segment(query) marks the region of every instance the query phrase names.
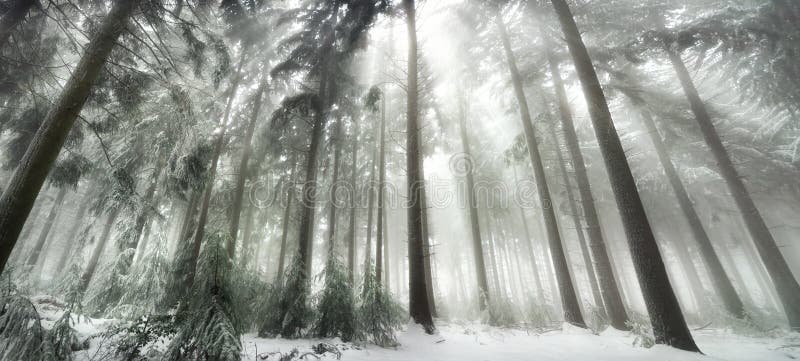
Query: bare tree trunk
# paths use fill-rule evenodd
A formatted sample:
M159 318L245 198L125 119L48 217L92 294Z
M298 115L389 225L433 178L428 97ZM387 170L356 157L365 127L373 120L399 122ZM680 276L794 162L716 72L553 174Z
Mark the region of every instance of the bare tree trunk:
M357 254L356 243L357 239L356 224L356 212L358 201L357 196L357 171L358 145L359 147L358 137L360 133L360 129L358 121L354 117L354 129L352 137L351 162L351 174L350 185L351 189L350 196L350 206L348 230L348 278L352 286L355 285L355 271Z
M466 183L466 187L465 194L468 202L467 211L470 222L470 228L472 239L473 256L476 267L476 277L478 289L479 309L481 311L485 310L489 299L488 281L486 271L483 246L481 238L480 228L472 166L473 159L471 153L471 149L466 127L466 117L465 113L462 109L463 105L459 106L460 112L459 127L462 144L463 157L462 162L465 168L463 170Z
M569 205L569 210L578 238L578 242L583 260L587 271L587 275L594 302L601 315L606 316L607 312L601 296L594 265L592 261L586 239L584 236L582 224L573 192L571 183L569 178L565 160L561 150L561 145L556 132L554 123L550 128L557 159L561 173Z
M592 255L597 278L604 303L604 308L612 327L622 330L630 329L626 324L627 316L622 300L618 285L612 273L612 268L606 247L606 241L603 237L587 171L574 125L572 113L564 84L559 70L558 63L552 52L548 51L548 61L558 102L561 121L567 147L574 169L580 195L581 203Z
M570 272L556 218L551 202L551 197L534 130L522 82L505 25L499 13L496 17L496 24L501 37L518 104L528 150L531 160L544 219L552 258L559 286L565 319L569 323L581 327L586 327L580 308L577 292L571 279Z
M374 207L376 199L375 181L376 169L377 165L378 147L376 147L372 155L370 170L370 178L368 186L368 190L369 194L368 199L368 210L367 223L366 238L364 262L364 274L370 272L370 267L372 260L372 235Z
M125 29L128 20L139 2L138 0L117 0L93 37L58 99L48 112L25 153L0 200L0 271L4 270L7 260L17 241L21 230L39 192L88 96L93 85L115 44L118 37Z
M384 236L385 231L383 227L385 214L384 210L385 202L385 186L386 168L385 164L386 160L385 148L386 138L386 97L384 92L381 96L381 114L380 125L378 167L377 213L376 228L376 254L375 277L377 283L381 284L382 280Z
M294 155L290 157L290 163L292 166L292 170L289 179L289 186L287 190L286 202L282 222L282 229L281 240L278 263L276 278L276 283L281 284L283 279L287 249L287 241L289 229L289 223L291 216L292 201L295 198L294 193L295 187L294 182L294 178L297 168L297 162Z
M249 173L248 163L252 155L252 140L262 105L262 101L263 95L267 86L266 82L262 82L256 92L254 105L245 132L243 143L242 155L240 160L233 198L231 218L229 232L229 237L227 241L227 252L230 259L235 259L235 253L236 243L239 231L240 218L243 202L245 183Z
M3 15L0 19L0 49L2 49L6 44L12 32L25 18L32 7L36 4L36 0L12 0L12 3L10 7Z
M781 300L791 328L795 330L800 330L800 287L758 209L752 199L715 128L710 116L679 53L669 47L664 47L667 53L684 90L708 147L716 160L721 176L725 181L734 200L741 213L748 231L755 244L759 254L766 267Z
M336 198L336 188L338 187L339 173L339 165L341 161L341 134L342 122L341 118L337 118L332 137L331 138L331 142L335 149L334 151L333 166L332 183L330 191L330 207L328 220L329 226L329 232L328 236L329 240L329 256L333 256L335 244L336 230L338 201Z
M430 226L428 215L427 192L425 185L424 164L423 165L424 154L420 159L420 179L422 179L423 185L421 189L421 209L422 231L422 238L424 250L424 256L426 287L426 293L428 297L432 317L437 317L432 270L433 272L432 261L434 253L430 241L431 237Z
M633 261L653 327L656 343L665 344L688 351L699 351L688 328L669 280L665 266L648 220L623 148L613 123L606 99L591 60L571 11L565 0L550 0L556 12L583 88L592 122L610 179L611 184L620 213L633 257Z
M114 208L108 215L100 236L87 265L81 277L81 284L80 286L81 290L86 290L95 273L99 260L103 253L110 237L113 226L120 212L120 208Z
M26 263L27 266L36 266L39 260L42 251L50 233L50 231L55 222L57 216L65 198L68 189L66 186L60 188L50 210L47 218L40 232L40 234L34 247L28 257Z
M421 324L427 333L431 333L435 330L431 312L430 301L427 294L425 272L425 254L422 225L422 197L424 182L420 173L421 163L419 114L418 103L418 56L416 26L416 12L414 0L402 0L406 15L409 44L408 49L408 70L407 125L406 164L408 183L408 249L409 271L409 312L415 323Z
M649 112L640 108L641 117L649 134L661 164L678 200L682 212L698 245L706 266L712 279L712 283L723 302L726 309L733 316L739 318L746 317L744 306L739 296L721 262L702 223L671 159L654 122Z

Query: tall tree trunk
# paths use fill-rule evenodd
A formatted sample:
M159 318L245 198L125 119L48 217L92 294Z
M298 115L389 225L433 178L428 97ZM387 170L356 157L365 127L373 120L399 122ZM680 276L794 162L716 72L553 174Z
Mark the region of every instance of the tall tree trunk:
M111 232L115 222L120 212L120 208L114 208L108 215L100 236L87 265L81 277L81 282L80 287L82 291L85 291L94 275L100 259L105 249L107 243L111 235Z
M376 168L377 166L378 148L377 145L374 151L373 150L370 172L370 178L368 186L368 210L367 223L366 238L364 262L364 274L371 272L370 270L372 259L372 231L374 208L376 196L375 183Z
M607 312L604 306L599 287L594 265L591 258L587 244L586 238L584 236L582 224L578 210L571 183L569 178L565 160L563 156L559 139L555 129L555 123L550 128L557 160L566 192L569 209L571 216L578 238L578 242L583 260L587 271L587 275L594 302L601 315L607 316Z
M262 98L267 86L267 82L263 82L256 91L255 100L253 107L244 136L242 154L239 165L235 188L233 197L232 210L229 232L229 237L227 241L227 251L229 259L234 259L235 253L236 243L239 231L239 226L246 180L249 174L248 164L252 154L252 140L262 105Z
M92 182L88 187L83 199L72 221L72 225L67 233L67 236L64 240L64 247L54 270L56 274L61 274L65 267L70 256L74 249L75 239L79 231L84 219L84 217L91 203L91 199L93 199L94 184Z
M476 268L476 277L478 289L479 309L481 311L485 310L489 299L488 281L486 271L483 246L481 238L479 219L473 174L473 159L469 140L466 127L466 116L461 109L463 105L459 106L460 112L459 127L463 153L461 162L464 166L463 173L466 183L466 189L465 194L468 202L467 211L470 222L470 229L472 241L473 255L474 261Z
M32 7L36 4L37 0L12 0L10 8L0 17L0 50L6 45L11 34L14 30L25 18Z
M55 222L57 216L65 198L68 189L66 186L60 188L50 210L47 218L40 232L40 234L34 247L28 257L26 263L27 266L36 266L39 260L42 251L50 233L50 231Z
M27 149L0 200L0 272L5 269L6 262L17 241L21 230L39 192L88 96L93 85L115 44L118 37L125 29L127 22L140 0L117 0L97 30L58 99L50 109Z
M357 239L356 224L356 214L357 206L359 201L356 197L357 191L357 171L358 145L359 147L358 137L360 133L360 127L357 119L353 117L353 122L354 128L352 137L351 160L351 171L350 188L351 186L348 232L348 278L352 286L355 285L355 271L357 254L356 243Z
M530 112L516 61L502 16L498 13L495 21L500 34L516 97L520 110L520 114L528 150L531 160L544 219L552 258L558 282L566 321L576 326L585 327L585 322L581 313L577 292L571 279L570 272L559 231L555 214L552 206L550 193L538 146Z
M616 132L606 99L594 68L570 9L565 0L551 0L558 17L589 107L589 112L610 179L612 188L624 226L636 271L653 327L656 344L665 344L688 351L699 351L688 328L669 280L665 266L648 220L624 151L619 136Z
M219 163L225 141L226 131L229 121L232 109L232 105L235 98L241 81L242 69L248 52L242 51L237 69L231 84L225 109L219 125L220 129L214 143L214 149L211 161L211 167L206 178L203 194L196 225L192 238L192 252L188 261L190 263L185 276L187 290L190 289L194 282L197 264L205 235L205 227L207 223L209 210Z
M690 104L706 143L715 159L721 175L733 197L735 202L741 213L748 231L755 244L759 254L766 267L781 300L791 328L800 331L800 285L793 275L777 244L734 165L716 130L704 103L679 53L667 45L665 49L674 68Z
M424 154L420 159L420 179L422 179L423 185L421 188L421 220L422 238L424 250L424 256L426 287L426 293L428 297L432 317L437 317L436 305L435 300L432 270L433 271L432 263L434 252L430 242L431 238L430 234L430 226L428 214L427 191L425 186L424 163L423 165Z
M548 51L547 56L557 98L566 145L574 168L577 183L589 242L597 278L606 312L612 327L621 330L628 330L626 323L628 317L624 307L618 284L615 280L605 241L603 237L587 171L575 128L571 109L564 84L559 69L559 65L552 52Z
M434 325L431 313L430 301L426 290L425 265L425 254L422 225L422 197L424 182L420 175L421 161L421 154L418 97L418 56L416 26L416 12L414 0L403 0L407 23L408 41L407 122L407 141L406 148L407 156L406 163L408 187L408 249L409 271L409 312L415 323L421 324L427 333L434 333Z
M382 281L383 260L384 235L385 231L383 227L384 223L383 220L385 216L384 210L386 169L385 165L386 159L385 149L386 135L386 98L384 92L381 96L381 108L380 131L379 139L378 174L377 208L376 233L376 254L375 279L379 285Z
M292 202L295 197L294 192L294 178L297 168L296 156L292 155L290 158L290 163L292 166L292 170L289 177L289 186L287 190L286 201L282 221L282 229L280 249L279 253L278 266L276 274L276 283L281 284L283 279L287 249L287 243L289 228L289 224L291 216Z
M338 199L336 199L339 176L339 167L341 160L341 134L342 122L341 117L338 117L335 124L333 134L331 138L331 142L335 149L334 151L333 166L332 182L330 190L330 207L328 220L329 226L328 240L329 248L329 256L333 256L334 252L336 233L337 214L338 204Z
M722 300L726 310L735 317L740 318L746 317L744 306L739 296L721 262L702 223L671 159L650 113L645 110L640 110L641 117L649 134L661 164L677 198L682 212L698 245L706 266L712 279L712 283Z
M252 230L256 213L259 213L256 205L250 204L246 209L244 218L245 218L244 228L242 232L242 251L240 254L240 263L247 269L250 265L251 260L258 259L259 255L258 252L251 254L253 230ZM261 242L259 240L258 246L260 247Z

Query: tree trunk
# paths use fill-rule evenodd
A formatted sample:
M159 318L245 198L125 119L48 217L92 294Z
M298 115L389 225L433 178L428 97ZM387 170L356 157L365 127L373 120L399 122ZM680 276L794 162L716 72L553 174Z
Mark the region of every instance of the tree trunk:
M407 123L406 163L408 187L408 249L409 271L409 312L415 323L421 324L427 333L432 334L435 329L431 313L430 301L427 294L425 272L425 254L422 225L422 197L424 182L420 175L421 161L421 155L418 98L418 59L415 0L403 0L407 21L408 42Z
M135 0L124 1L117 0L93 37L58 99L48 112L33 138L0 200L0 272L5 269L6 262L17 241L20 232L48 174L85 102L95 81L115 44L118 37L125 29L128 20L139 1Z
M341 134L342 122L341 117L337 117L336 122L331 139L331 142L335 149L334 152L332 181L330 191L330 207L328 220L329 226L328 242L329 244L329 256L333 256L334 254L336 231L338 200L336 197L339 177L339 165L341 161Z
M39 261L40 255L48 238L51 229L54 224L67 192L67 186L60 188L56 197L53 202L52 206L35 245L26 262L27 266L35 267Z
M229 232L229 237L227 241L227 247L228 256L232 261L235 257L235 250L238 233L244 193L245 183L248 176L248 162L252 155L252 140L262 105L262 101L263 95L267 86L266 82L263 82L256 91L255 100L253 107L244 136L242 154L239 165L239 171L236 180L236 184L233 197L232 210Z
M84 272L81 277L81 282L80 287L82 291L85 291L93 277L99 262L99 260L103 253L110 237L113 226L120 211L120 208L114 208L108 215L100 236Z
M536 137L521 78L507 32L506 28L499 13L496 17L496 24L501 37L518 104L528 150L531 160L544 219L553 262L560 291L566 321L580 327L586 327L581 311L577 293L572 281L555 214L552 206L550 193L537 142Z
M471 149L466 127L466 117L463 111L460 111L459 127L463 153L461 162L464 166L463 173L466 183L466 191L464 192L467 198L467 211L470 222L470 228L472 239L473 256L476 267L476 277L478 289L479 309L481 311L485 310L489 299L488 281L484 256L483 245L481 237L472 166L473 159L471 153ZM460 110L464 105L460 105Z
M358 137L360 133L360 127L357 119L353 118L354 131L352 137L351 162L351 174L350 185L351 189L350 196L350 203L348 231L348 278L352 286L355 285L355 271L357 254L356 243L357 239L356 224L356 212L358 201L356 197L357 193L357 171L358 145L359 147Z
M428 219L427 191L425 185L424 165L423 163L424 155L420 157L420 179L422 179L421 196L421 221L422 237L424 252L424 256L426 287L426 293L428 297L432 317L437 317L436 307L434 294L432 269L433 250L430 241L431 238L429 218Z
M381 95L381 111L380 128L378 166L377 216L376 225L376 255L375 278L379 285L382 281L383 260L384 235L383 220L385 216L384 209L385 192L384 188L385 184L386 170L385 164L386 160L385 148L386 126L386 98L385 93Z
M565 0L551 0L558 17L587 101L589 112L610 179L612 188L624 226L636 271L653 327L656 344L665 344L688 351L700 352L690 333L669 280L665 266L648 220L618 134L615 129L606 99L592 63L570 9Z
M366 238L364 262L364 274L371 272L370 268L372 260L372 230L375 199L376 197L376 190L374 189L375 183L375 177L377 162L377 146L373 152L370 170L370 178L368 186L369 195L368 198L368 212L367 223Z
M791 328L800 331L800 285L794 277L787 263L734 165L716 130L709 114L679 53L669 47L664 47L675 70L690 104L706 143L717 162L720 173L733 197L735 202L741 213L748 231L755 244L759 254L774 284L783 305Z
M11 7L5 12L0 20L0 50L6 45L11 34L14 30L25 18L32 7L36 4L37 0L12 0Z
M283 279L287 249L287 241L289 229L289 225L291 214L292 202L294 198L294 178L297 168L297 162L294 154L290 158L290 163L292 166L292 170L290 174L285 206L282 222L282 229L280 249L279 253L278 266L276 274L276 283L281 284Z
M574 125L572 113L564 84L559 69L558 64L552 52L548 51L547 56L557 98L566 145L572 162L579 191L584 218L591 251L593 257L595 270L606 312L612 327L621 330L628 330L626 323L628 317L624 307L618 284L613 275L605 240L603 236L584 160Z
M208 214L219 162L225 141L226 129L228 125L231 113L233 101L236 96L241 79L241 73L243 65L245 61L247 52L243 51L240 57L238 66L230 87L226 106L219 126L220 128L214 144L214 150L211 161L211 167L206 178L203 195L196 226L192 238L193 245L191 254L188 262L190 262L185 279L187 289L191 289L194 282L197 264L205 235L205 228L208 218Z
M649 134L661 164L677 198L682 212L699 247L709 273L712 279L712 283L721 298L726 309L733 316L739 318L746 317L744 306L739 296L721 262L702 223L671 159L654 122L649 112L642 109L640 111L641 117Z
M561 145L556 132L554 123L550 128L557 160L561 173L569 205L569 209L571 216L578 238L578 242L583 260L587 271L587 275L594 302L601 315L608 316L601 296L597 278L592 260L588 248L586 239L584 236L582 224L573 192L571 183L569 178L565 160L562 154Z

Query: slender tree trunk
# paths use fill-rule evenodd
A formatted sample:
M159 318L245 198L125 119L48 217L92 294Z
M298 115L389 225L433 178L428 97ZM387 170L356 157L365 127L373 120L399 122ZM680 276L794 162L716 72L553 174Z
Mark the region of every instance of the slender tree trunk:
M334 251L336 234L337 212L339 202L336 198L339 178L339 165L341 161L341 134L342 122L341 118L337 118L334 128L334 133L330 140L335 149L334 151L333 166L332 183L330 191L330 207L328 220L329 226L328 242L329 244L329 255L333 257Z
M12 0L10 7L0 18L0 50L6 45L11 34L14 30L25 18L32 7L36 4L36 0Z
M352 286L355 285L355 271L357 254L356 243L357 239L356 224L356 212L358 201L357 196L357 171L358 147L359 145L358 138L360 131L359 123L355 117L353 120L354 129L352 137L351 162L351 174L350 185L351 189L350 196L350 203L348 231L348 278Z
M590 249L593 257L595 270L606 312L612 327L622 330L630 329L626 324L627 316L617 282L613 275L605 240L603 237L597 212L584 160L575 128L571 109L557 61L552 52L548 51L547 56L557 98L566 145L573 165L578 186Z
M420 177L423 181L423 185L421 189L421 202L422 238L424 250L424 256L426 287L426 293L428 297L432 317L437 317L432 271L433 271L432 262L434 254L432 246L430 242L431 238L430 234L430 225L428 216L427 191L424 183L425 183L424 167L423 160L424 156L422 156L420 160Z
M773 282L783 305L791 328L800 331L800 285L793 275L785 259L777 245L759 210L756 206L720 138L703 101L679 53L669 47L665 47L667 53L689 101L706 143L716 160L721 176L725 181L732 196L743 217L745 225L751 236Z
M229 236L226 247L229 259L234 259L235 253L236 243L239 231L240 218L243 202L245 183L248 176L248 164L252 154L252 140L262 105L262 98L267 86L267 82L263 82L256 91L255 100L253 107L244 136L242 154L239 165L235 188L233 197L232 210L229 232Z
M712 283L722 300L726 310L735 317L740 318L746 317L744 306L739 296L721 262L702 223L671 159L650 113L645 110L640 110L641 117L649 134L661 164L678 200L682 212L698 245L706 266L712 279Z
M108 215L100 236L87 265L81 277L81 290L85 291L94 275L100 259L105 249L107 243L110 237L113 226L121 209L115 207Z
M379 285L382 281L383 260L384 235L383 220L385 216L384 209L385 192L384 191L386 172L385 162L386 162L385 148L386 136L386 102L385 93L381 95L381 108L380 131L379 139L378 174L377 209L376 232L376 264L375 269L376 281Z
M119 35L124 31L128 20L139 0L116 0L106 18L98 28L58 99L48 112L32 140L11 179L0 200L0 271L4 270L8 258L16 243L21 230L38 195L44 182L87 98L94 83L114 46Z
M425 254L422 225L422 197L424 182L420 175L421 159L420 133L418 101L418 56L416 26L415 0L403 0L403 5L406 13L409 44L408 49L408 69L407 125L406 164L408 183L408 248L409 270L409 312L415 323L421 324L427 333L434 333L434 325L431 313L430 301L426 290L425 265Z
M65 198L68 188L62 186L59 190L50 210L47 218L41 230L40 234L34 247L28 257L26 263L27 266L36 266L39 260L42 251L50 233L50 231L55 222L57 216Z
M459 127L463 153L463 158L462 162L465 168L463 170L466 183L465 195L468 203L467 207L467 211L470 222L470 230L472 238L473 257L476 267L476 277L478 289L479 309L481 311L485 310L489 299L488 281L486 273L483 245L481 238L480 228L472 166L473 159L471 153L471 149L466 127L466 117L463 111L460 111Z
M225 141L226 129L228 125L231 113L233 101L236 96L241 79L241 72L246 58L247 52L243 51L240 57L238 66L230 87L226 106L219 126L220 128L214 144L214 150L211 162L211 167L207 176L197 222L192 238L193 246L189 261L188 273L185 278L187 289L190 289L194 282L197 264L205 235L205 227L207 223L210 204L219 163Z
M365 253L364 268L365 266L364 274L370 271L370 267L372 260L372 235L373 215L376 196L375 184L375 180L377 161L377 146L373 152L370 170L370 178L368 186L369 195L368 198L368 211L366 237Z
M289 223L291 216L292 202L295 197L294 194L294 178L297 168L297 162L294 155L290 159L290 163L292 166L292 170L289 179L289 186L287 190L286 200L282 222L282 229L281 240L278 263L276 278L276 283L281 284L283 279L287 249L287 243L289 228Z
M258 211L256 205L251 204L246 208L245 215L245 220L242 238L242 251L240 254L241 264L247 269L250 265L251 259L259 259L258 251L253 255L249 252L252 247L253 230L252 232L255 215ZM261 242L259 241L258 245L260 246Z
M501 16L496 16L496 24L501 37L518 104L528 150L531 160L540 200L540 205L542 210L549 243L560 291L566 321L576 326L585 327L585 322L581 313L577 292L571 279L570 272L559 231L555 214L552 206L550 193L537 142L536 137L521 78L507 32Z
M606 316L607 314L600 292L594 265L590 256L586 238L584 236L582 224L578 210L571 183L569 178L565 160L562 154L561 145L555 129L555 124L550 129L558 164L560 169L569 205L569 209L574 226L578 237L578 241L584 263L587 271L587 275L594 302L601 315Z
M656 343L665 344L688 351L699 351L688 328L669 280L665 266L642 203L622 145L613 123L606 99L592 63L570 9L565 0L551 0L558 17L578 74L589 109L589 112L610 179L612 188L623 223L633 257L633 261L653 327Z

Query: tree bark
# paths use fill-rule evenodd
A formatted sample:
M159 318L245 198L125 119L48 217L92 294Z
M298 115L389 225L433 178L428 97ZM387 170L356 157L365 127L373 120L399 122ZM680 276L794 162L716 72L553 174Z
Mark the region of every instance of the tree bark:
M26 262L27 266L35 267L39 261L40 255L48 238L51 229L55 222L57 216L65 198L68 189L66 186L60 188L50 210L45 222L43 225L36 243L29 256Z
M507 32L501 16L498 11L496 18L497 29L500 34L516 97L520 110L520 114L528 150L534 172L541 207L543 215L552 258L560 291L565 320L574 325L581 327L587 327L581 312L577 292L571 279L570 272L556 218L551 202L551 197L536 137L521 78Z
M744 306L739 296L721 262L702 223L671 159L667 149L649 112L640 108L641 118L649 134L661 164L677 198L682 212L698 245L706 266L712 279L712 283L723 302L726 309L733 316L739 318L746 317Z
M278 266L276 274L276 283L281 284L283 279L287 249L287 243L291 214L292 202L295 197L294 194L295 187L294 182L294 178L297 168L297 162L294 154L290 158L290 163L292 166L292 170L290 174L283 217L282 222L282 229L280 249L279 253Z
M333 256L335 244L338 202L336 189L337 191L339 176L339 167L341 160L341 134L342 122L341 117L338 117L335 124L333 134L331 141L335 149L334 152L332 182L330 190L330 207L328 220L329 226L328 242L329 244L329 256Z
M436 305L435 301L433 283L432 269L433 249L430 242L430 225L428 215L427 190L425 186L424 163L424 154L420 158L420 179L422 179L423 184L421 188L421 221L422 237L424 252L424 256L426 287L426 293L428 297L432 317L437 317Z
M352 137L351 160L351 174L350 185L351 189L350 196L350 203L348 231L348 278L352 286L355 285L355 271L357 254L356 243L357 239L356 224L356 213L358 201L357 196L357 171L358 145L359 147L358 137L360 133L360 127L357 119L353 118L354 131Z
M699 352L686 323L668 277L667 271L648 220L624 151L619 136L616 132L606 99L591 60L571 11L565 0L551 0L558 17L588 104L589 112L610 179L612 188L624 226L636 271L653 327L656 343L669 345L683 350Z
M742 215L745 225L774 284L782 303L789 322L789 326L794 330L800 330L800 285L793 275L763 218L751 197L716 130L706 107L679 53L668 46L664 48L674 68L690 104L706 143L715 159L721 175Z
M138 0L117 0L93 37L58 99L48 112L25 153L0 200L0 271L4 270L9 256L17 241L20 232L39 192L88 96L93 85L115 44L118 37L125 29L128 20L139 2Z
M386 172L385 162L386 162L385 148L386 124L386 106L385 91L381 96L381 110L379 148L378 163L378 180L377 203L376 238L376 256L375 277L378 284L382 284L383 256L384 238L383 236L385 231L383 227L384 223L383 220L385 216L384 209L385 192L384 191Z
M120 208L114 208L108 215L97 244L94 249L85 270L81 277L81 282L80 287L82 291L85 291L93 277L100 259L105 249L107 243L110 237L113 226L120 212Z
M240 217L242 208L245 184L248 174L248 164L252 154L252 140L262 105L262 98L267 86L267 82L263 82L256 91L255 99L253 107L244 136L242 154L239 165L239 171L236 179L229 232L229 236L226 247L228 256L232 261L235 257L235 250L239 229Z
M466 190L464 191L467 201L467 211L470 222L470 227L472 242L473 256L476 267L476 277L478 289L479 309L481 311L485 310L489 299L488 281L482 240L481 237L473 174L471 149L466 127L466 116L463 111L460 111L459 127L462 144L464 172Z
M582 224L573 192L571 183L569 178L565 160L562 154L560 142L557 135L554 124L550 128L557 160L566 192L570 213L578 238L578 242L583 260L587 271L587 275L594 302L601 315L606 316L608 315L601 296L598 281L590 254L586 239L584 236Z
M11 34L14 30L25 18L32 7L36 4L36 0L12 0L11 7L3 15L0 19L0 50L6 45Z
M575 128L571 109L557 61L552 52L548 50L547 54L549 66L557 98L566 145L572 162L578 187L591 252L593 257L595 270L606 312L612 327L621 330L628 330L629 328L626 324L628 317L622 299L618 285L613 275L605 240L603 236L584 160Z
M418 56L416 26L416 12L414 0L403 0L407 22L408 42L408 74L407 86L408 90L407 103L407 124L406 163L408 187L408 248L409 270L409 311L414 322L421 325L427 333L432 334L435 329L431 312L430 302L426 288L424 246L422 224L422 197L424 182L420 175L421 161L421 155L418 98Z

